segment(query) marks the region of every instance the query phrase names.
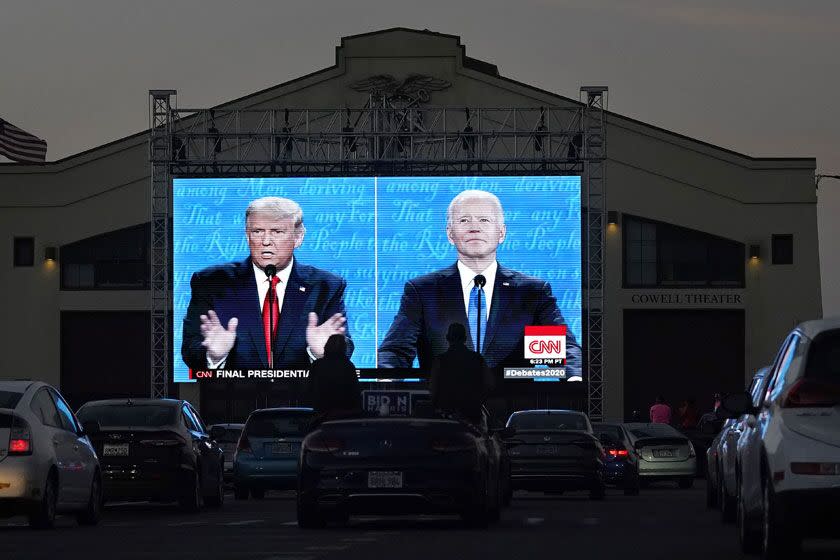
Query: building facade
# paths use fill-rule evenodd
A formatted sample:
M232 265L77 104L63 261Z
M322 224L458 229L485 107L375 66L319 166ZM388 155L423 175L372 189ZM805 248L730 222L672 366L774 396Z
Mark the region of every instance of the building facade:
M796 322L821 316L821 304L814 158L757 158L733 152L613 113L607 113L607 205L610 218L606 236L604 415L608 418L626 417L632 410L645 409L659 392L673 402L694 396L701 409L711 405L712 392L738 390L759 367L770 362L782 337ZM6 296L7 318L0 325L0 377L33 377L61 386L76 407L94 397L149 394L150 359L150 176L148 132L140 133L61 160L40 165L0 164L0 230L6 241L0 247L0 287ZM417 74L431 77L441 85L427 93L427 105L455 107L571 107L578 101L502 77L493 64L470 58L457 36L405 29L392 29L342 39L334 66L220 106L230 108L361 107L368 95L354 85L373 76L390 75L399 80ZM538 402L513 402L512 407L563 403L548 393ZM195 385L172 388L196 402L200 399Z

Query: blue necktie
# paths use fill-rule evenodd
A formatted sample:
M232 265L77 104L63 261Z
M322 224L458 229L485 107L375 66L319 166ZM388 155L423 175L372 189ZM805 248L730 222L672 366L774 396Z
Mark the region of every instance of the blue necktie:
M482 352L486 336L487 310L484 289L474 286L471 291L469 300L468 317L470 331L475 350L480 353ZM480 348L478 343L479 333L478 327L480 323ZM479 297L480 299L480 317L478 316L479 306Z

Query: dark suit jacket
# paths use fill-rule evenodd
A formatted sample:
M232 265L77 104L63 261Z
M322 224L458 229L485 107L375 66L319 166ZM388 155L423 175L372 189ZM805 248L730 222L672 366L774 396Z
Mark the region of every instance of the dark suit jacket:
M225 369L266 369L268 365L262 322L262 311L251 261L249 257L244 261L211 267L194 274L191 280L192 297L183 324L182 357L187 366L194 370L207 368L205 348L201 345L203 338L200 332L200 315L214 309L224 327L233 316L239 319L235 343L226 360ZM310 360L306 350L306 329L309 311L317 313L320 323L336 313L345 313L343 298L346 282L334 274L294 261L286 289L274 346L275 368L309 368ZM348 355L352 355L353 345L348 334Z
M459 413L476 422L481 416L481 406L491 390L491 378L487 365L481 355L461 344L453 344L447 351L434 359L430 375L430 387L432 402L436 409Z
M378 351L378 366L383 367L411 367L416 355L421 369L431 368L433 357L447 350L446 333L450 323L458 322L468 326L461 282L456 263L442 270L418 277L406 283L399 310ZM510 367L530 365L524 358L524 327L528 325L564 325L565 321L547 282L509 269L500 264L497 270L487 326L483 355L489 368ZM570 331L567 335L567 376L581 375L582 362L581 349ZM472 348L473 344L468 328L467 347Z

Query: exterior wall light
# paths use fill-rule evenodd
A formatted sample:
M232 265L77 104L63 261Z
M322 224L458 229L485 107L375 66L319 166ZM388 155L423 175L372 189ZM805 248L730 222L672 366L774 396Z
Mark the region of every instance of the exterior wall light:
M44 260L47 262L52 262L56 261L58 256L58 252L57 247L45 247Z
M759 260L760 258L760 245L758 244L751 244L749 250L749 256L751 260Z

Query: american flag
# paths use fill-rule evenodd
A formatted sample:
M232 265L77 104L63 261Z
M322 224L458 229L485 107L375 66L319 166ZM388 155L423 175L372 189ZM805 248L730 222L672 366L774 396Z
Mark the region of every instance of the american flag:
M44 162L46 157L47 145L46 141L26 132L6 121L0 118L0 155L4 156L13 161L24 163L35 163Z

